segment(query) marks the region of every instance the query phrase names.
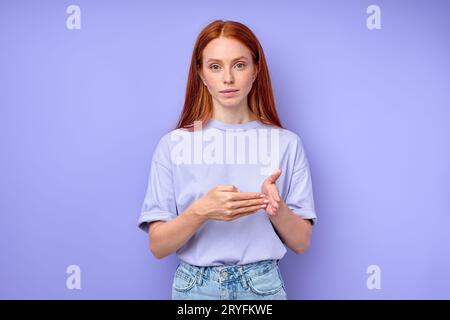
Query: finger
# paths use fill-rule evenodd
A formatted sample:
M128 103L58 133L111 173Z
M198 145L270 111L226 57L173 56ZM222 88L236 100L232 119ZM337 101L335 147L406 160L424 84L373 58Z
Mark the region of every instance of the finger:
M278 210L278 209L272 206L271 207L270 214L273 216L277 214Z
M232 192L231 195L231 200L235 201L253 199L258 199L265 198L265 195L261 193L253 192Z
M279 204L275 202L271 204L274 209L277 210L279 208Z
M278 189L276 187L275 190L275 197L276 201L280 202L281 200Z
M270 206L274 207L272 208L277 208L279 204L278 203L275 199L273 192L269 192L269 196L268 197Z
M238 215L242 213L258 211L259 210L267 207L267 204L262 204L264 205L256 205L245 207L244 207L237 209L233 210L231 215L233 216Z
M280 206L280 201L275 200L274 196L273 198L272 196L272 202L271 200L272 207L275 207L273 208L278 209Z
M274 210L272 206L270 205L266 208L266 212L270 215L274 215Z
M279 202L281 201L278 190L275 186L274 189L273 187L269 193L271 197L275 202Z
M277 179L278 179L281 174L281 169L277 168L279 169L276 169L275 171L272 175L267 178L271 183L275 183Z
M269 204L270 200L265 198L256 198L258 199L244 200L232 201L232 208L249 207L247 206L261 205L265 203L265 204Z
M227 191L231 192L239 190L235 187L237 186L231 185L218 185L217 188L218 191Z

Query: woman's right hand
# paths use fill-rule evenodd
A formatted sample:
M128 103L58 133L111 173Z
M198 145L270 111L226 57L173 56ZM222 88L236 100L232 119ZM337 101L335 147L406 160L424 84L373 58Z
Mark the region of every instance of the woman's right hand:
M193 212L202 218L207 219L227 221L231 221L243 216L245 216L256 212L260 209L266 208L269 201L266 198L264 194L256 192L240 192L234 185L220 185L215 187L202 197L196 200L193 204Z

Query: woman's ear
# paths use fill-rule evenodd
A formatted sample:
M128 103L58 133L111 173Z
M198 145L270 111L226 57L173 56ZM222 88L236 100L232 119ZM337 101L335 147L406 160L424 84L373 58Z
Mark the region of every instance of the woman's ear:
M253 83L256 79L259 71L258 69L259 69L257 65L256 64L255 69L253 77L253 81L252 81Z
M206 87L206 80L204 78L201 70L200 70L197 72L199 77L200 77L201 80L204 84Z

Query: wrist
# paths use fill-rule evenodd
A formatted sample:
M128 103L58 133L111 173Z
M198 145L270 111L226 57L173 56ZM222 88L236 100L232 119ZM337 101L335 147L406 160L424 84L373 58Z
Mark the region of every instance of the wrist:
M207 219L200 208L194 203L188 207L186 214L197 221L198 222L202 223L206 221Z

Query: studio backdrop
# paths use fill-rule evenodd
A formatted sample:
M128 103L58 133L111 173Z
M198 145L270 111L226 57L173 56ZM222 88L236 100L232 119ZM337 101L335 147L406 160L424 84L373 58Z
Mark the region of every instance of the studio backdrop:
M173 274L179 260L174 254L158 261L148 248L148 235L136 227L145 193L152 155L160 138L174 127L182 110L191 55L197 33L215 19L239 21L250 27L261 42L266 56L278 111L283 126L301 136L310 165L317 218L309 250L299 255L289 250L280 263L289 299L413 299L450 298L450 40L450 1L401 0L231 1L27 1L0 1L0 299L170 299Z

